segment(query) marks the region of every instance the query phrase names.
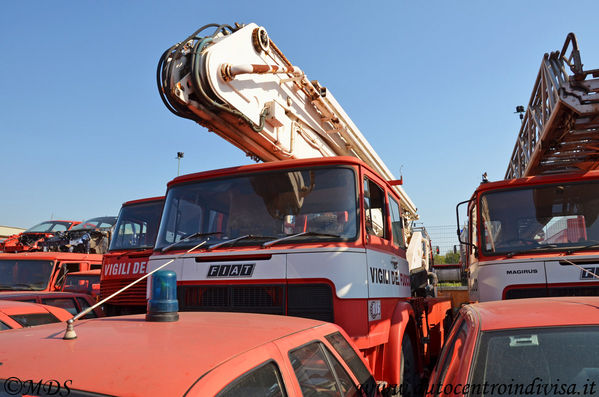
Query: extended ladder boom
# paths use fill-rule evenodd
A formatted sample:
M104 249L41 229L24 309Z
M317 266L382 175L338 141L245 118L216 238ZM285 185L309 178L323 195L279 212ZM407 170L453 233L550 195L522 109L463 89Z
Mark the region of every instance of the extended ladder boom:
M316 81L310 81L300 69L292 64L270 39L265 29L254 24L244 26L214 25L205 26L183 41L165 51L158 65L157 77L160 94L166 106L175 114L195 121L216 133L257 160L268 161L288 159L339 156L347 155L359 158L388 180L394 180L393 175L331 94ZM404 216L409 220L417 219L416 207L401 187L395 184L395 189L401 197ZM214 27L214 34L202 35L203 30Z
M561 51L553 52L544 56L512 155L504 179L535 175L593 170L599 168L599 69L584 71L575 35L570 32ZM568 75L567 67L571 70L574 75Z

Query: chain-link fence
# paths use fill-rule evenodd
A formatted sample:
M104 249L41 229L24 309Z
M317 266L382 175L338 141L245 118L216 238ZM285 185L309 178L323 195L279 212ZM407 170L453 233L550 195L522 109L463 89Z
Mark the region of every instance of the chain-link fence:
M449 252L453 253L454 252L459 253L460 248L459 243L456 232L456 225L449 225L447 226L427 226L425 227L431 239L433 249L436 254L436 247L439 247L439 254L444 255Z

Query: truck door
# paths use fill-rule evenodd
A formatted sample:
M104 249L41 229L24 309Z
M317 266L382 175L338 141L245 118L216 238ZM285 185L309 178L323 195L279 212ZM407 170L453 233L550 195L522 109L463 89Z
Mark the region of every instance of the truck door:
M365 228L365 238L367 257L367 274L369 289L369 299L375 298L410 297L409 277L407 261L400 254L399 248L392 245L392 235L389 225L389 212L385 197L385 190L375 180L375 175L366 175L363 179L364 202L363 221ZM369 315L371 320L376 319L376 315L372 316L370 312L377 313L377 307L380 307L380 301L373 301L368 304L375 307L369 308Z

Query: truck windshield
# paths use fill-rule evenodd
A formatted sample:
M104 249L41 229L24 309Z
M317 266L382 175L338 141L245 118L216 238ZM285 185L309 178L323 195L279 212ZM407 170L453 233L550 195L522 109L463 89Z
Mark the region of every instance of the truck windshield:
M582 247L599 242L599 182L567 183L485 193L481 197L480 202L482 245L483 252L487 254L514 253L526 251L559 250Z
M44 290L48 285L51 275L53 267L53 262L45 260L10 260L0 260L0 290Z
M156 240L163 206L163 201L152 201L134 204L122 207L118 217L115 229L110 245L109 251L117 250L130 249L152 248Z
M238 240L235 245L257 245L269 240L304 232L314 232L285 240L285 244L312 241L344 241L355 239L357 235L357 208L356 179L353 169L342 167L328 167L293 170L280 170L256 174L246 174L236 177L206 180L173 186L169 189L156 246L159 249L179 241L194 233L211 234L205 238L214 243L248 235L252 237ZM192 239L178 243L177 248L196 245L198 241Z

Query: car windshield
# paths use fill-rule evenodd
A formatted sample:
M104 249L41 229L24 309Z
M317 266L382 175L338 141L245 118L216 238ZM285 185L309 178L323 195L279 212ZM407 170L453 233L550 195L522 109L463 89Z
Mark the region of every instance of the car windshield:
M487 254L518 252L535 250L564 249L582 247L599 241L599 181L590 183L566 183L492 192L483 194L480 200L480 211L482 223L482 251Z
M270 240L301 233L284 241L290 243L313 241L334 241L355 239L357 235L357 206L356 181L353 169L345 167L310 168L309 169L281 170L256 174L245 174L237 177L207 180L173 186L169 190L161 223L156 248L166 247L196 233L213 243L221 242L246 236L231 244L261 244ZM177 248L196 245L196 238L177 244Z
M597 351L599 351L599 327L594 326L576 327L558 327L519 329L483 332L474 362L472 383L470 389L470 396L493 396L506 395L513 396L536 395L552 396L563 395L590 395L599 392L599 363L597 359ZM591 391L591 382L595 382L594 392Z
M73 227L71 230L76 230L97 229L95 228L102 229L109 229L114 225L116 221L116 217L99 217L97 218L93 218L85 221Z
M64 231L68 229L73 222L53 221L47 221L36 225L30 228L25 231L27 233L40 233L53 232Z
M163 204L165 202L161 201L154 201L139 203L122 207L118 218L113 236L110 245L110 250L115 250L145 248L150 248L154 246L159 227Z
M45 260L6 260L0 260L0 290L44 290L48 285L53 267L53 262Z

